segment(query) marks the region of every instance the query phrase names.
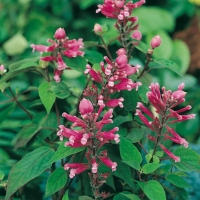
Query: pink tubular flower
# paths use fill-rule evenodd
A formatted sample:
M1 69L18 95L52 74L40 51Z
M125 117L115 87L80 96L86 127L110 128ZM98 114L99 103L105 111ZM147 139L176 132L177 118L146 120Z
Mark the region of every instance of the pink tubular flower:
M91 169L92 173L97 173L98 169L98 165L95 158L94 160L93 158L92 163L92 168Z
M174 130L175 129L173 129L168 126L166 126L167 131L173 135L175 137L171 137L167 135L165 137L173 141L174 142L182 145L186 148L188 148L188 142L183 138L178 135Z
M60 76L61 76L63 72L59 70L55 70L54 73L54 79L56 82L60 82L61 81Z
M110 159L105 157L99 156L99 158L101 161L103 163L107 166L113 170L111 171L116 171L117 163L116 162L112 162Z
M151 46L153 49L160 46L161 42L161 39L159 35L155 36L154 36L151 41Z
M113 108L117 106L121 106L119 107L123 108L123 103L121 103L125 100L122 98L118 98L120 99L112 99L108 101L107 101L105 105L109 107Z
M161 149L171 158L176 162L180 162L180 157L176 156L170 151L167 149L166 150L166 146L165 148L161 143L160 145Z

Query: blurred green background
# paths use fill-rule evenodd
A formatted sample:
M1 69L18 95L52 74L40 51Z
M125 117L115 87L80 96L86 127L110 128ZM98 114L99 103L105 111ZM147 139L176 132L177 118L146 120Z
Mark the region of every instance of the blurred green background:
M193 108L190 113L196 113L196 120L191 120L177 125L176 129L179 134L184 137L190 142L190 146L200 153L200 125L199 120L200 98L200 18L200 8L198 7L199 1L192 1L197 3L193 4L186 0L146 0L146 4L133 12L133 15L139 17L139 29L143 35L142 41L149 44L152 37L156 35L160 35L162 39L162 44L159 48L155 50L154 56L157 58L163 58L171 60L177 63L181 70L182 77L166 69L156 70L152 71L150 77L154 82L157 81L168 89L175 90L181 82L185 82L185 88L188 93L186 100L185 105L191 104ZM31 44L42 44L47 45L47 39L53 39L54 32L57 28L61 27L65 29L68 37L71 39L83 38L83 41L95 41L99 39L92 31L95 23L106 24L114 35L115 32L113 26L114 20L106 18L100 14L95 13L98 4L103 2L98 0L0 0L0 64L4 64L6 68L13 62L27 58L39 56L39 53L32 53ZM4 96L0 93L0 169L7 175L13 164L25 154L26 150L22 150L14 151L11 142L24 124L20 121L26 119L25 114L18 108L14 105L3 104ZM34 179L28 186L26 190L28 200L43 199L41 194L44 187L43 183L40 185L37 184L39 180ZM26 89L30 84L37 85L37 79L32 75L28 74L27 76L16 78L12 86L16 91ZM144 65L145 59L145 55L134 49L131 62ZM195 182L193 190L190 192L192 200L200 199L200 191L195 189L195 185L200 185L198 181L198 175L194 175L192 182ZM72 73L70 79L74 85L78 85L82 79L79 73ZM120 47L118 43L114 43L110 48L114 57L117 49ZM0 197L5 194L4 188L0 188ZM92 49L101 51L99 52L105 55L105 51L95 48ZM28 194L34 191L36 191L33 196ZM25 101L25 105L31 103ZM42 180L42 176L38 178ZM27 99L20 99L24 101Z

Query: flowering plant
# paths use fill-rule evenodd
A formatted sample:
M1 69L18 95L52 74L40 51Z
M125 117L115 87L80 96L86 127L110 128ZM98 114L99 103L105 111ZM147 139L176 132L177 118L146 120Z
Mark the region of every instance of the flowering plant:
M147 83L145 79L152 69L166 67L179 74L179 70L175 62L164 59L154 60L154 51L162 45L162 38L158 35L152 37L149 46L142 42L142 34L139 30L138 18L134 14L134 10L143 5L145 0L135 2L122 0L104 0L102 4L98 5L96 12L108 18L112 18L117 35L109 41L104 37L109 31L105 25L94 24L94 33L99 37L100 43L82 41L82 38L70 39L63 28L59 28L55 31L54 39L48 39L50 45L34 44L30 45L33 50L41 54L40 58L27 59L11 64L6 70L3 63L0 67L0 88L6 98L6 102L15 102L25 113L30 119L24 122L23 127L13 141L14 148L18 150L27 147L28 151L12 168L9 173L7 182L2 182L6 190L5 200L13 199L19 194L23 199L23 193L19 191L25 185L43 173L48 177L45 190L45 197L51 196L53 200L60 200L73 199L73 190L72 183L77 184L78 177L85 182L88 189L83 189L79 196L79 200L90 199L100 200L105 199L136 199L165 200L168 196L173 198L175 190L179 199L181 195L176 191L189 186L184 178L187 171L199 171L200 155L188 147L190 143L176 132L175 125L180 122L196 118L194 114L187 113L192 107L188 105L181 106L185 100L184 83L180 84L176 91L167 90L163 85L161 89L159 83L150 81ZM35 109L28 106L24 107L19 98L20 95L12 90L12 83L16 76L26 72L35 72L42 77L38 86L28 88L25 92L33 92L39 102ZM83 85L78 92L64 76L72 70L79 71L84 76ZM137 63L132 65L131 61L135 48L145 54L146 58L143 66ZM103 59L99 62L94 51L90 52L92 56L88 56L85 50L93 47L103 48L104 52ZM115 51L110 51L111 42L116 42ZM70 98L76 99L71 103ZM172 189L168 188L169 183Z

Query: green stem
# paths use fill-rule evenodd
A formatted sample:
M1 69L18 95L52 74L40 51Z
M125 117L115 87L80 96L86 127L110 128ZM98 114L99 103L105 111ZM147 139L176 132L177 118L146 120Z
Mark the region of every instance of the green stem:
M33 117L27 109L19 102L17 98L14 94L10 87L9 86L9 90L13 98L13 99L20 108L28 115L31 120Z
M152 59L152 54L153 52L149 50L149 52L145 55L147 56L147 60L143 69L139 76L137 77L138 79L142 77L142 76L145 72L146 71L147 71L149 63L152 61L151 57Z
M113 59L107 45L106 44L102 36L100 36L100 38L103 44L103 48L104 48L110 60L112 61Z

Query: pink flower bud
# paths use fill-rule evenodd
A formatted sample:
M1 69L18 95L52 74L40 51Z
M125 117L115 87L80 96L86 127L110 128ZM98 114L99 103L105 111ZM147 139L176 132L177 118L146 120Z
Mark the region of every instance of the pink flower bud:
M151 41L151 46L153 49L160 46L161 42L161 39L159 35L157 35L153 37Z
M117 52L116 52L118 56L122 55L126 55L126 50L124 48L120 48L120 50L119 48Z
M100 35L101 35L101 34L103 30L102 26L100 24L96 23L94 27L94 30L95 34Z
M128 59L126 55L121 55L116 58L116 62L120 69L121 68L125 68L127 66L128 60Z
M142 36L141 32L138 30L137 30L133 32L131 36L132 38L137 40L141 40Z
M80 113L82 114L80 115L87 115L92 113L94 108L93 107L92 103L88 100L84 98L80 101L79 109Z
M61 39L65 39L66 35L65 30L62 28L58 28L55 33L54 36L55 39L60 40Z
M122 0L115 0L115 6L119 8L123 8L124 6L124 1Z

